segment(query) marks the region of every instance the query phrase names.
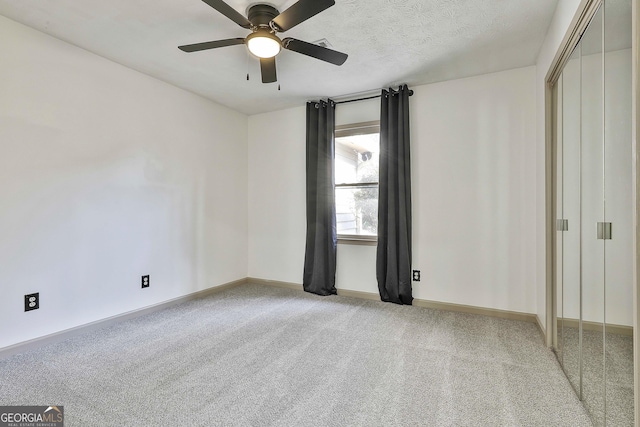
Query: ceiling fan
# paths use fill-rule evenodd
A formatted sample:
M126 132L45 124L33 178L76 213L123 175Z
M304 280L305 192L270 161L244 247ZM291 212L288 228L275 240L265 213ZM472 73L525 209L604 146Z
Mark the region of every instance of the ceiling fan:
M180 46L179 49L187 53L234 45L245 44L250 52L260 59L262 83L271 83L277 81L275 56L280 52L282 48L296 52L337 65L342 65L346 60L348 55L325 47L288 37L281 40L275 33L287 31L292 28L335 4L335 0L300 0L281 13L273 6L266 4L256 4L248 7L246 18L222 0L202 0L207 4L242 27L253 31L245 38L234 38Z

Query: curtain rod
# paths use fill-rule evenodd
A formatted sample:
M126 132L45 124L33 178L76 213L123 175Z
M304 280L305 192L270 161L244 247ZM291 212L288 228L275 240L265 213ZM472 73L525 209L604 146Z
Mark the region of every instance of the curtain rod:
M337 106L337 104L341 104L359 101L367 100L371 99L380 98L382 94L378 94L378 95L371 96L353 99L349 100L341 101L336 101L334 102ZM409 90L409 96L412 96L414 92L412 91L414 90ZM396 94L398 92L392 91Z
M354 99L342 101L335 101L335 104L340 104L353 102L366 100L373 99L381 97L381 95L376 95L372 96Z

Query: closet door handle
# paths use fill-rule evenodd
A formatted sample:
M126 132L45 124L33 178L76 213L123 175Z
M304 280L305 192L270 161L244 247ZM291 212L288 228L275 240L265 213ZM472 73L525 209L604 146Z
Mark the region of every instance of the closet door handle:
M608 240L612 239L612 223L610 222L598 222L597 225L597 239L602 240Z
M557 231L568 231L568 220L566 219L557 219L556 226Z

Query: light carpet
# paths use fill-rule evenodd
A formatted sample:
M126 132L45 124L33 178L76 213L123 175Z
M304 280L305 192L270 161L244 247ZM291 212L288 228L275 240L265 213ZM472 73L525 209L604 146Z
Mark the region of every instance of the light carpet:
M580 390L580 362L582 362L582 381L583 403L592 420L594 425L606 425L610 427L634 426L634 377L633 354L633 337L615 334L607 331L606 340L606 352L603 347L603 332L584 330L582 343L583 349L582 361L579 356L579 332L577 328L565 326L559 331L560 355L564 364L566 373L575 390ZM606 365L606 377L604 374Z
M292 290L249 284L108 327L0 361L0 405L64 405L66 426L486 426L590 426L590 421L551 351L544 346L536 324L337 296L322 297Z

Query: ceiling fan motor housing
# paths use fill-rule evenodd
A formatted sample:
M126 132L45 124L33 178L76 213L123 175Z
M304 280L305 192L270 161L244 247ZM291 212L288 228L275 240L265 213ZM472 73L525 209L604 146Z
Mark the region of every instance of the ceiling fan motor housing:
M250 7L247 12L248 19L254 27L263 27L270 28L269 22L273 19L279 15L279 11L274 7L270 5L266 4L257 4Z

